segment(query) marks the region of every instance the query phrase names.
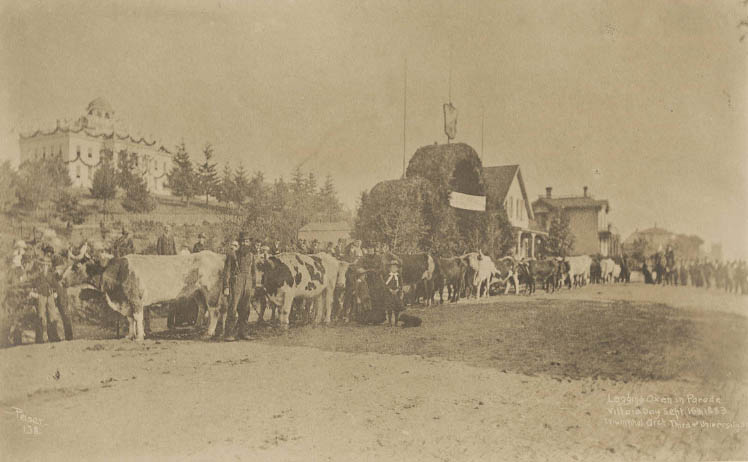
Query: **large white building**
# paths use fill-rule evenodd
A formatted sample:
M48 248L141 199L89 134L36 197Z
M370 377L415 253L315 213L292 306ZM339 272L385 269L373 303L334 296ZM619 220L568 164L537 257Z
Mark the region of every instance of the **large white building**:
M20 161L60 156L67 166L74 186L84 188L91 187L94 172L107 155L111 156L115 166L121 156L129 156L135 168L145 179L150 192L161 194L169 194L166 184L166 174L171 167L172 153L154 140L148 140L142 137L136 138L128 133L121 133L116 126L114 110L104 98L97 98L89 103L84 114L72 123L58 121L55 128L47 131L37 130L32 133L20 134Z

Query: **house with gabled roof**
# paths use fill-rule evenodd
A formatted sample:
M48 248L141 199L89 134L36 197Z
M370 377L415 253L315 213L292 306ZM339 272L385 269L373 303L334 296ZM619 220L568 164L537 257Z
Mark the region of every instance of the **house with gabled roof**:
M570 229L575 239L572 255L590 255L615 256L620 254L619 238L608 220L610 208L608 200L602 199L596 199L589 194L588 187L584 186L582 195L553 197L551 187L546 187L546 196L541 196L531 205L540 226L547 231L554 213L564 212L569 218Z
M533 257L537 255L537 250L542 242L547 236L547 231L540 226L536 221L525 186L520 165L483 166L482 172L486 188L487 201L494 204L501 204L504 208L515 235L515 255L521 257Z

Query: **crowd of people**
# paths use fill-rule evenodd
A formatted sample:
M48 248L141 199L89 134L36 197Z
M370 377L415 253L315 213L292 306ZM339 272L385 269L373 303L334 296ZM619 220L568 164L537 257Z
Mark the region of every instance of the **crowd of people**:
M714 288L742 294L748 293L748 266L744 260L718 261L712 261L708 257L691 259L677 258L672 247L668 246L664 252L657 252L646 259L642 266L642 272L645 283L666 285L702 287L707 289Z

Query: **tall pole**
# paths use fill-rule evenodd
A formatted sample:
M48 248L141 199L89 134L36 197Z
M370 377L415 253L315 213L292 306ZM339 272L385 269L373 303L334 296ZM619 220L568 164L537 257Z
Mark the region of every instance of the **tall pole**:
M449 74L448 81L448 101L450 104L452 103L451 96L452 71L452 48L450 44L449 62L448 65L448 76Z
M481 129L481 162L485 161L484 160L484 126L485 112L485 108L486 107L482 106L482 110Z
M404 76L403 99L403 170L402 177L405 178L406 170L406 127L407 105L407 56L404 60Z

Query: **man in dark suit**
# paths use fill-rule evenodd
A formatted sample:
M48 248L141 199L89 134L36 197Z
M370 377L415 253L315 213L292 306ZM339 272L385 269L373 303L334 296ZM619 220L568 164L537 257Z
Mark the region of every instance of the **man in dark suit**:
M158 238L156 250L158 255L177 255L176 248L174 237L171 234L171 226L167 224L164 228L162 235Z

